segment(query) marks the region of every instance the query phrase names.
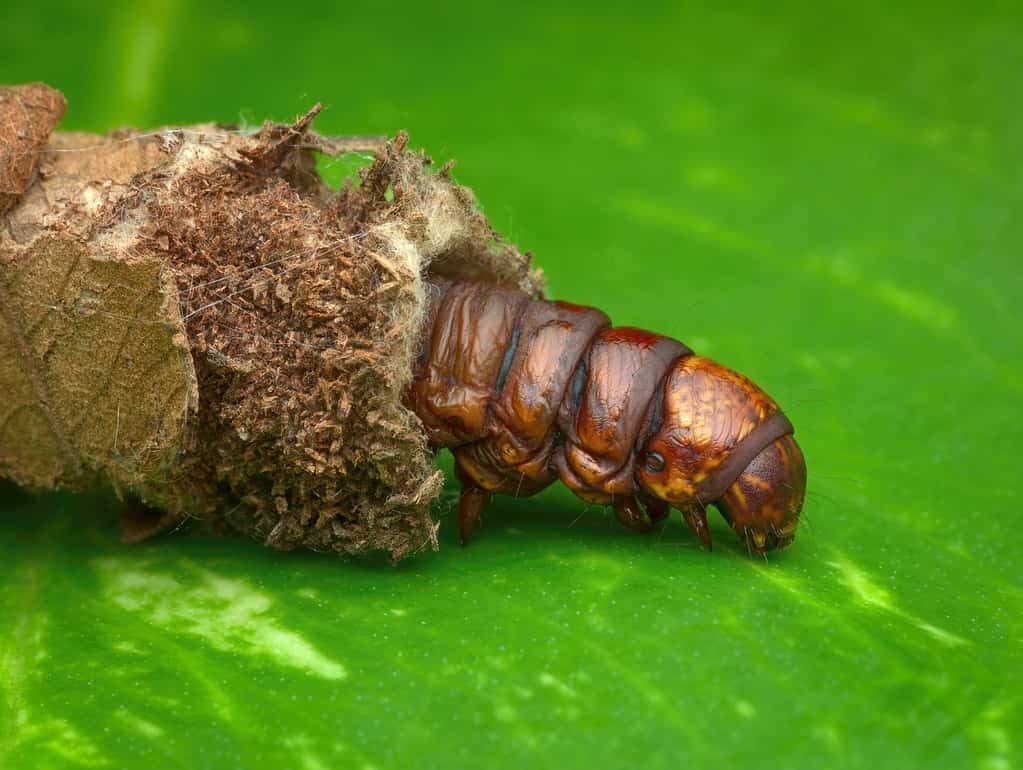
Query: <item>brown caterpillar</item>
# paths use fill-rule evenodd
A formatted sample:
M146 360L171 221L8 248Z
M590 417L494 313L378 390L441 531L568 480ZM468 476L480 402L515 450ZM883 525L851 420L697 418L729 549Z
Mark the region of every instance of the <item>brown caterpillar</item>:
M462 488L458 512L462 544L469 540L481 513L494 493L529 496L559 479L584 501L612 506L622 525L643 533L675 507L706 546L712 547L705 506L713 503L750 550L760 554L792 543L805 496L806 466L792 427L775 402L749 379L692 351L676 340L636 328L610 326L610 319L600 310L558 301L533 301L521 291L492 285L438 280L428 285L431 299L407 402L426 427L432 446L451 449Z

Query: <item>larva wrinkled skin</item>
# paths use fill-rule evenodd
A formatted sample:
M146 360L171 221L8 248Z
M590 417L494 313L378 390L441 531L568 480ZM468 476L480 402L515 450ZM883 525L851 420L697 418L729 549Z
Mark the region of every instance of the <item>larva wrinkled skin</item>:
M461 541L467 543L491 495L530 496L559 479L584 501L611 506L624 526L644 533L676 507L706 547L712 546L705 506L714 504L750 551L760 554L792 543L804 501L806 465L790 424L775 402L749 379L692 351L676 340L639 329L613 326L600 310L556 301L532 301L521 291L482 283L454 283L439 279L428 285L431 301L406 402L426 427L432 446L451 449L462 486L459 514Z

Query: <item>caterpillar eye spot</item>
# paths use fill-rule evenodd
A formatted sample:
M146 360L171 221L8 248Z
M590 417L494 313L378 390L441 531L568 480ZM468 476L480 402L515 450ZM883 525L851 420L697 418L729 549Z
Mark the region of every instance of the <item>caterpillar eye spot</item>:
M646 453L644 464L647 470L652 473L659 473L664 469L665 465L664 457L660 453L653 451Z

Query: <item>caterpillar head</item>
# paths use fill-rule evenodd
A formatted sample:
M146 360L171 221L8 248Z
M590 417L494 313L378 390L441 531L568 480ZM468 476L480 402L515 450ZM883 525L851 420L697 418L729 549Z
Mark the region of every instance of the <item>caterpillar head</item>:
M649 496L678 508L692 528L709 546L710 538L704 511L707 504L714 504L749 549L760 554L792 543L804 500L806 481L805 461L788 422L775 402L749 379L709 359L695 355L678 359L666 376L663 397L654 401L645 440L638 449L636 478Z

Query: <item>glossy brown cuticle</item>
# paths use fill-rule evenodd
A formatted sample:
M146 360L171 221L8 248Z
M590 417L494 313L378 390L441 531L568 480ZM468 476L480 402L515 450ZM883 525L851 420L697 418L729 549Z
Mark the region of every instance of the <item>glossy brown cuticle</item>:
M791 543L802 506L806 478L805 465L790 424L772 399L747 378L711 360L695 355L682 342L640 329L613 326L600 310L561 302L533 301L516 290L485 284L437 282L406 402L423 422L434 445L452 450L462 488L459 519L463 542L467 541L492 494L531 495L558 479L585 501L611 506L622 523L633 531L647 531L674 506L708 548L711 543L705 507L715 503L749 550L762 552Z

